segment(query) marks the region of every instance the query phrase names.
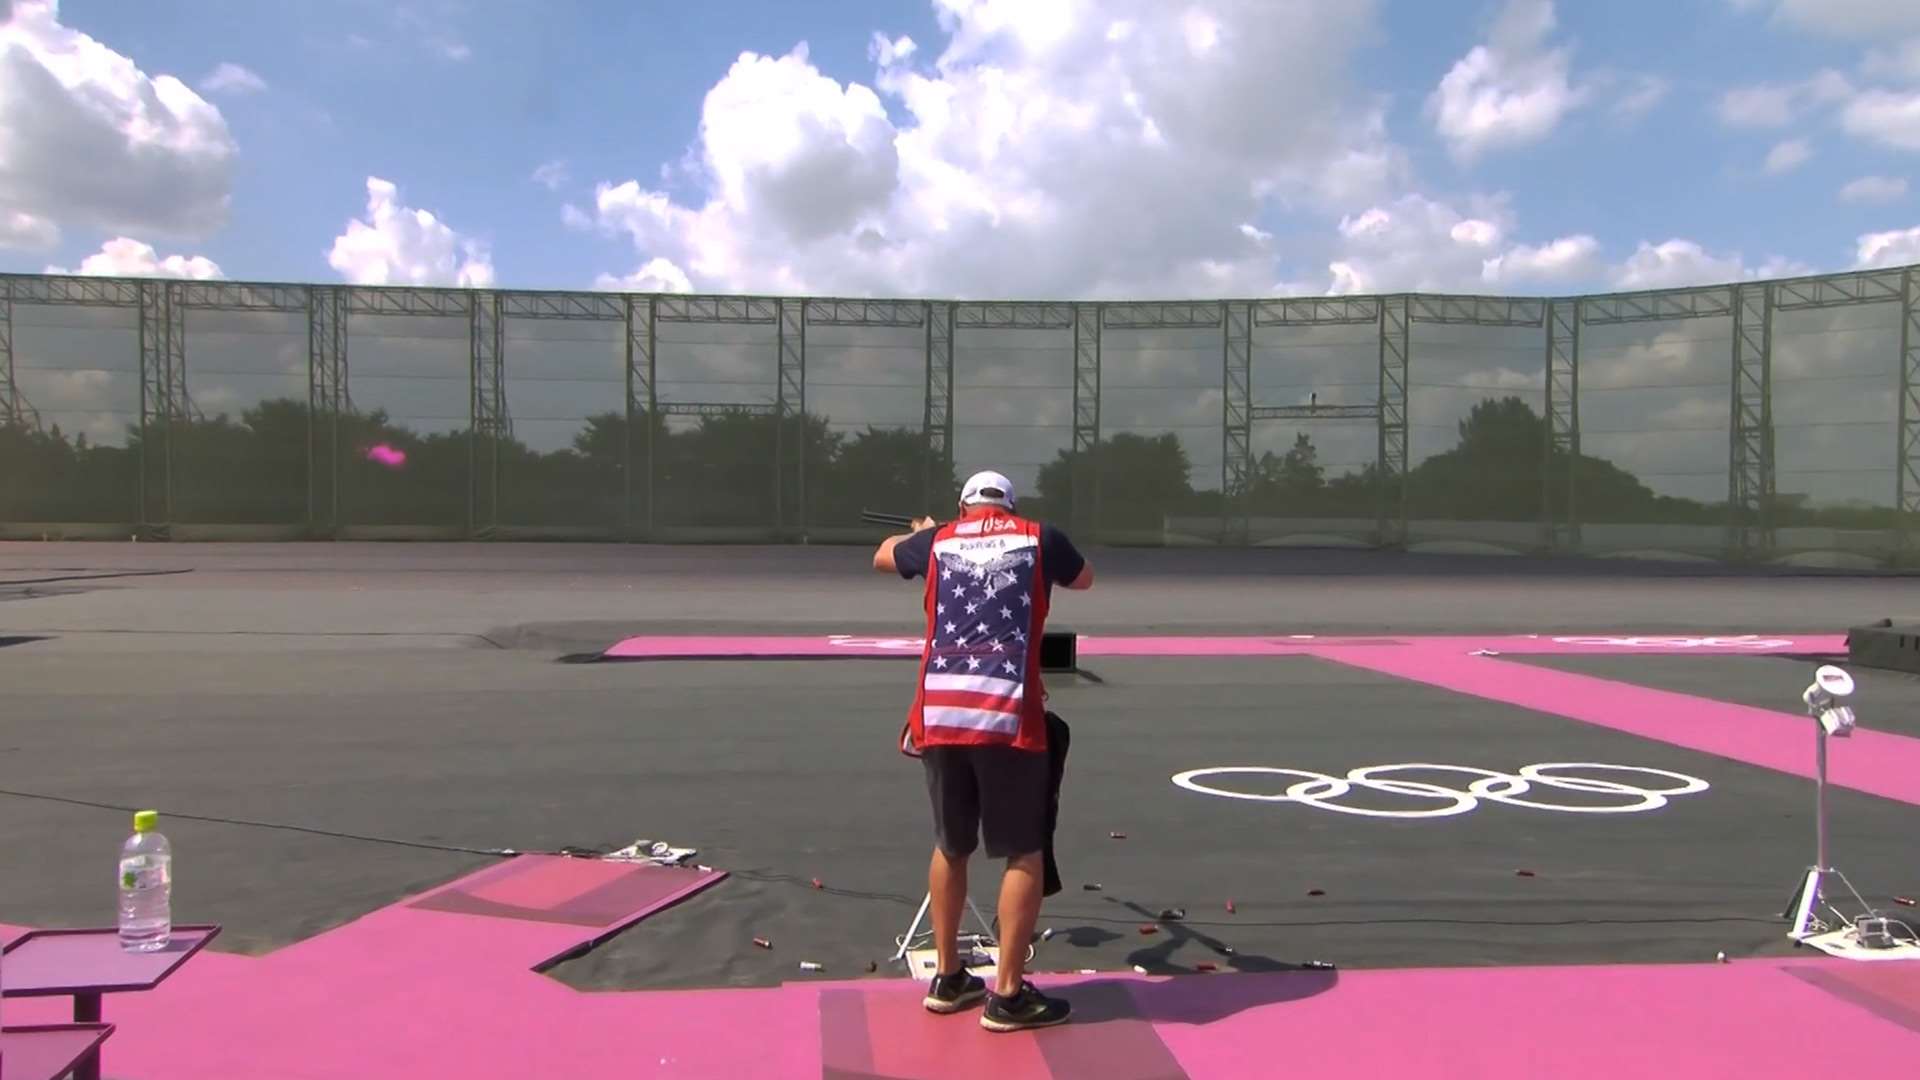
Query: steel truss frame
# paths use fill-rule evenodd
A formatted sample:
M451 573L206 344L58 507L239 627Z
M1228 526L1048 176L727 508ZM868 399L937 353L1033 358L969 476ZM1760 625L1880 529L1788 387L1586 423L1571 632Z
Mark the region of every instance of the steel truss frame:
M464 318L468 323L469 383L468 473L465 533L472 539L492 538L500 515L500 453L502 441L511 437L512 427L504 390L504 313L521 294L466 288L427 288L400 286L254 286L220 282L194 284L214 291L203 305L245 310L306 310L309 315L310 355L317 370L310 373L310 429L326 424L330 497L326 528L333 531L345 525L339 503L341 453L339 419L352 411L350 362L351 316Z
M925 440L925 458L923 470L923 505L929 511L952 493L944 490L950 482L953 458L954 410L954 356L955 304L930 301L923 306L926 329L923 428Z
M15 376L12 330L12 295L10 282L0 282L0 427L18 426L38 430L39 424L37 413L21 394Z
M138 285L139 307L138 330L140 353L140 427L143 449L151 445L154 435L160 436L162 451L159 467L157 507L149 473L153 463L143 460L139 468L138 525L158 538L165 538L175 517L173 491L174 436L176 423L197 418L187 388L185 367L184 310L176 301L182 283L169 281L143 281Z
M1736 285L1732 340L1729 487L1728 503L1730 510L1728 549L1739 557L1756 558L1771 555L1774 545L1772 509L1775 500L1774 437L1771 404L1771 345L1773 288L1765 282Z
M656 416L749 412L779 418L778 446L794 441L797 470L789 499L776 478L773 520L785 532L806 522L804 439L788 428L805 417L806 325L925 327L924 429L929 496L938 468L953 455L954 352L959 328L1062 329L1074 332L1073 454L1089 458L1101 442L1101 342L1104 329L1220 327L1223 353L1223 490L1244 493L1251 473L1251 424L1264 420L1377 419L1383 488L1381 539L1394 544L1406 538L1407 407L1413 323L1544 328L1549 435L1543 513L1545 539L1552 548L1579 547L1580 525L1572 467L1580 452L1579 355L1583 327L1725 316L1733 321L1728 543L1735 557L1762 558L1773 550L1774 465L1771 396L1772 324L1774 313L1883 302L1901 306L1900 380L1896 490L1898 551L1909 554L1920 503L1920 266L1764 282L1552 299L1417 295L1120 303L1002 302L633 294L151 280L0 274L0 423L33 424L39 419L15 380L12 315L16 304L135 309L140 332L141 430L163 458L142 464L137 521L163 530L173 519L171 427L196 415L186 373L185 317L189 309L306 313L309 333L310 476L317 480L320 432L337 444L339 417L351 410L348 358L351 314L466 317L470 335L470 435L475 464L468 528L478 536L498 521L498 468L483 488L478 459L483 439L494 448L512 432L504 386L506 318L619 321L625 326L628 461L633 461L636 422L644 421L648 452L642 493L626 468L623 532L654 534L653 430ZM1250 375L1253 338L1261 326L1370 325L1377 326L1380 360L1375 404L1313 407L1256 404ZM661 321L775 326L778 360L772 405L659 401L655 390L657 323ZM337 476L324 495L309 484L309 523L341 525ZM1097 522L1098 469L1076 469L1076 502ZM644 528L636 530L636 494L642 496ZM1551 494L1564 483L1565 503L1556 509Z
M1255 406L1249 410L1252 420L1327 420L1332 421L1362 419L1378 419L1383 415L1378 405L1324 405L1310 404L1286 406Z
M1909 333L1913 302L1906 280L1915 269L1908 267L1729 285L1581 297L1581 324L1588 326L1713 317L1732 317L1732 386L1728 514L1729 556L1738 559L1763 559L1776 547L1772 508L1776 498L1771 383L1772 322L1776 312L1825 309L1875 303L1902 303L1902 419L1898 427L1896 501L1903 501L1911 491L1908 479L1920 474L1920 447L1908 437ZM1903 533L1897 542L1902 551L1906 541Z
M634 474L638 471L642 478L643 511L641 516L643 536L653 538L656 529L657 421L659 403L656 394L656 350L657 298L628 296L620 308L625 327L625 423L623 427L623 477L622 534L633 539ZM645 466L637 470L634 465L634 428L637 423L644 423Z
M1896 560L1905 563L1913 559L1915 514L1920 514L1920 270L1908 268L1902 272L1900 300L1902 305L1900 347L1901 352L1900 369L1896 495Z
M1082 432L1080 421L1083 406L1078 343L1082 331L1077 304L1036 301L1009 301L999 302L957 301L930 305L930 320L944 307L950 320L946 328L943 363L935 358L937 332L930 327L928 364L929 374L929 432L933 430L936 410L941 413L943 453L933 452L930 440L928 461L930 470L943 465L950 471L952 462L954 365L953 360L959 345L959 329L1073 330L1075 336L1074 437L1076 449ZM1080 507L1092 499L1085 487L1086 473L1077 463L1072 472L1075 505ZM943 383L943 405L936 409L933 403L935 379ZM1097 403L1091 406L1096 423L1095 438L1097 442ZM1094 354L1097 362L1097 329Z
M474 293L469 296L470 342L470 390L468 534L476 538L490 538L500 522L500 450L503 441L512 437L512 428L504 393L501 300L499 293ZM480 464L483 453L487 459L483 485Z
M778 300L777 360L775 406L775 474L773 496L774 524L777 537L784 538L806 534L806 473L805 348L808 301L799 299ZM788 470L785 459L789 442L793 448L792 484L793 493L790 501L786 496Z
M1074 528L1091 542L1096 539L1100 520L1101 474L1098 452L1101 435L1101 335L1103 310L1100 304L1076 304L1074 308L1074 347L1072 457L1072 499Z
M1543 467L1542 511L1544 522L1544 546L1548 551L1577 550L1581 545L1581 533L1577 507L1577 464L1580 454L1578 355L1582 300L1552 300L1548 311L1546 353L1547 357L1545 409L1548 423L1548 436ZM1555 513L1553 490L1562 486L1565 494L1564 511Z
M1244 334L1230 323L1237 304L1229 303L1228 361L1226 384L1223 483L1234 523L1229 536L1244 542L1248 537L1253 460L1251 430L1253 421L1279 419L1376 419L1378 434L1377 459L1386 478L1404 473L1404 430L1405 342L1403 334L1397 349L1400 376L1390 384L1384 374L1388 366L1385 322L1393 297L1345 296L1312 298L1281 298L1251 302ZM1255 405L1251 373L1252 334L1260 327L1317 327L1344 325L1375 325L1381 351L1380 382L1375 403L1370 406L1304 406ZM1401 406L1396 414L1403 428L1397 441L1387 439L1387 403L1390 386L1399 386ZM1382 486L1376 526L1382 544L1397 542L1388 527L1384 504L1389 484ZM1397 445L1401 453L1397 468L1387 451Z
M1284 406L1254 405L1249 385L1246 412L1247 427L1254 420L1376 420L1379 486L1376 520L1377 542L1390 547L1404 545L1407 539L1408 495L1408 413L1410 369L1413 357L1412 326L1417 323L1527 328L1546 324L1546 302L1538 299L1457 295L1396 294L1379 296L1275 299L1255 302L1254 326L1300 326L1375 325L1378 354L1376 401L1371 405ZM1252 470L1250 434L1228 443L1229 453L1239 452L1242 483Z
M309 365L308 466L307 518L310 531L331 533L342 525L340 505L340 419L352 411L348 375L348 345L346 303L343 289L318 287L307 290ZM321 517L317 478L326 477L326 514ZM323 426L327 432L324 452L320 449L318 435Z

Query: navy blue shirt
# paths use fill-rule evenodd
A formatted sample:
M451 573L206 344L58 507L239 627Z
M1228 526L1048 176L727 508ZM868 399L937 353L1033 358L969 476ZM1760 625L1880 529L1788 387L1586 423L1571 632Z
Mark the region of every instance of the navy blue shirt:
M1050 524L1042 524L1040 530L1040 563L1046 577L1045 585L1050 598L1052 586L1069 584L1081 574L1085 566L1085 559L1064 532ZM931 563L933 539L940 526L917 531L894 547L894 558L899 575L908 580L925 575Z

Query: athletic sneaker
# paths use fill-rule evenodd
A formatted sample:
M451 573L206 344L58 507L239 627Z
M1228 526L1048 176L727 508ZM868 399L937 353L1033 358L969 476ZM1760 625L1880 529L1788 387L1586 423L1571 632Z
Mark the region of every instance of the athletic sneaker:
M987 995L986 983L979 977L963 969L951 975L935 975L923 1003L928 1010L940 1014L947 1014L956 1012L978 1002Z
M1009 998L989 993L986 1007L983 1011L980 1024L989 1031L1009 1032L1055 1025L1068 1021L1072 1006L1067 1001L1045 996L1029 982L1023 981L1019 991Z

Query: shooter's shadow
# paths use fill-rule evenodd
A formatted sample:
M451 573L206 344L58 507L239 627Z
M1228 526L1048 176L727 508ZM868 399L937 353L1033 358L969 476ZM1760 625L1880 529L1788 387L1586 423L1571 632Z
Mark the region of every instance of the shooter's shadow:
M1130 952L1128 961L1154 975L1196 976L1151 982L1137 979L1092 979L1058 991L1073 1002L1075 1022L1093 1022L1138 1018L1156 1023L1210 1024L1249 1009L1309 998L1335 988L1339 973L1332 968L1238 952L1219 939L1178 920L1160 920L1157 913L1132 902L1106 898L1159 925L1160 943ZM1065 932L1067 942L1077 947L1093 947L1121 939L1123 935L1101 928L1080 925ZM1172 955L1188 942L1205 946L1219 974L1211 974L1172 961Z

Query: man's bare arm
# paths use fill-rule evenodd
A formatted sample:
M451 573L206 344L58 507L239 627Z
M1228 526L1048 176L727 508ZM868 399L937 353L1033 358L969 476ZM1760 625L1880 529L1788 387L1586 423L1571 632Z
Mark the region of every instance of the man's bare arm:
M1064 586L1070 590L1083 590L1090 589L1094 582L1094 571L1091 562L1085 562L1082 569L1075 579Z
M911 533L887 537L878 547L873 557L873 567L877 572L890 573L898 573L898 568L894 558L894 551L898 544L909 538ZM933 519L924 517L912 523L915 534L936 524Z

